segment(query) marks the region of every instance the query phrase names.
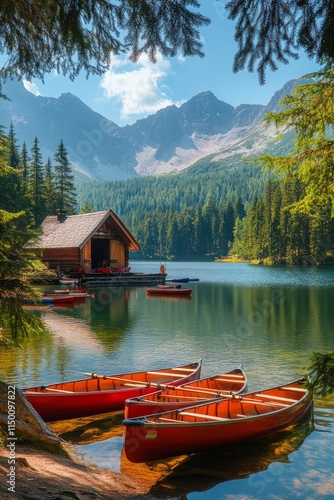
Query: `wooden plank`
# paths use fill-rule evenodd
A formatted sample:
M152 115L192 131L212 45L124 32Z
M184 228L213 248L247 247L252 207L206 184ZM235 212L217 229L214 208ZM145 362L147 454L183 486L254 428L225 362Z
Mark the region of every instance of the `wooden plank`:
M282 403L271 401L273 402L264 402L257 400L249 400L243 399L239 402L263 406L272 406L287 407L291 405L288 403Z
M259 393L261 394L256 394L257 397L264 398L268 398L274 400L284 401L291 402L298 402L298 399L293 399L277 396L263 394Z
M180 399L201 400L199 401L207 400L218 399L215 397L209 397L205 398L197 396L185 396L174 394L170 394L166 395L163 394L159 397L170 398L175 398ZM160 402L161 400L161 399L157 401ZM210 396L210 394L207 395Z
M286 387L284 386L280 388L283 390L292 391L307 393L307 389L294 387L296 388L292 387Z
M191 368L181 368L175 367L170 369L176 371L192 372L195 370L193 369L197 367Z
M175 374L167 372L157 371L150 371L152 372L147 372L147 374L159 376L166 376L180 378L181 375L182 377L182 374Z
M225 382L241 383L242 381L243 380L238 380L227 378L212 378L212 380L220 381Z
M229 421L232 419L228 418L218 417L210 415L199 414L191 412L185 411L181 411L180 414L181 415L189 416L199 418L210 420L219 421Z

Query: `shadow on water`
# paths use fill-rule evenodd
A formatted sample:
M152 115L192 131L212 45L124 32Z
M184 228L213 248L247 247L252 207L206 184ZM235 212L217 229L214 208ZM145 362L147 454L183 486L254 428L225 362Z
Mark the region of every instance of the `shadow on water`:
M120 411L107 414L95 416L55 422L49 424L59 437L75 445L89 445L89 444L103 441L114 438L116 436L122 436L124 432L124 428L122 424L124 417L123 411Z

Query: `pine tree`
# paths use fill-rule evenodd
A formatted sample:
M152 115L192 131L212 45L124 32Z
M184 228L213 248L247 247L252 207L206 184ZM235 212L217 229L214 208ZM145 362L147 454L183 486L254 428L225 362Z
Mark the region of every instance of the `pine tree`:
M280 225L281 203L281 194L280 185L277 180L269 179L267 183L264 195L264 225L263 229L264 245L264 256L270 258L274 262L279 262L281 259L281 248L280 241L281 243Z
M19 150L18 152L17 140L15 136L14 127L12 122L11 122L8 135L9 143L9 164L12 168L17 169L19 168L20 163Z
M55 197L59 209L65 209L70 214L76 213L76 189L74 183L74 179L68 158L68 153L61 139L57 151L54 156L54 162L55 160L54 169L55 174L54 177Z
M28 190L30 201L31 211L33 215L36 228L40 225L44 219L47 213L46 208L46 195L45 176L45 172L40 151L38 138L36 136L31 151L31 162L29 167Z
M255 197L250 206L245 223L245 235L244 248L245 252L243 256L247 259L255 259L262 260L265 255L265 242L263 237L264 217L264 205L263 201Z
M209 255L214 253L215 226L214 209L212 198L212 193L210 192L207 197L206 201L203 207L201 215L202 219L202 233L204 238L203 245L205 249L204 255Z
M2 157L5 161L7 166L11 167L10 172L2 179L1 194L2 201L0 202L0 206L6 206L8 210L13 212L21 210L23 205L22 200L23 190L21 173L19 167L19 156L17 148L17 142L16 140L13 126L11 124L10 128L9 135L5 134L2 127L0 127L0 140L2 144L1 151L2 149Z
M26 273L30 266L30 253L25 247L26 241L35 235L28 226L28 220L23 211L14 213L8 210L8 206L11 206L10 196L2 196L7 193L2 192L0 199L0 324L0 343L8 343L8 339L19 341L20 337L32 332L42 331L42 323L38 317L27 311L23 310L23 300L35 296L27 281ZM0 135L0 185L2 189L13 181L13 176L18 175L17 171L8 165L9 139Z
M49 157L45 166L45 179L46 199L45 197L46 211L47 215L52 215L56 213L58 206L56 199L55 185L53 176L53 172L52 163Z
M30 158L27 150L26 143L24 142L21 150L20 157L20 165L22 169L22 173L23 185L25 186L27 182L29 175L29 170Z
M223 208L221 224L221 238L222 244L221 249L221 253L223 256L227 256L233 243L234 237L233 231L234 231L235 220L234 209L232 203L228 202Z

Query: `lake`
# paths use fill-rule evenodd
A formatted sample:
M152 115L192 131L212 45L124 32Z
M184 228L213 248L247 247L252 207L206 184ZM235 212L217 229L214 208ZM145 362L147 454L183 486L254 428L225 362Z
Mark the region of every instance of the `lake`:
M158 272L161 263L165 265L168 278L199 278L200 282L189 282L193 292L190 298L177 298L157 296L147 297L145 287L131 288L114 287L95 289L96 296L70 308L47 307L40 313L48 326L48 334L23 340L22 347L0 352L1 379L21 387L79 378L83 372L114 373L151 369L183 364L203 358L202 377L230 370L242 363L247 373L250 391L286 383L303 375L313 352L334 351L334 269L329 267L275 267L255 266L244 263L201 262L131 262L132 271L141 272ZM231 447L157 463L133 465L128 462L122 450L123 442L122 413L51 425L61 436L74 443L87 460L123 473L148 485L150 493L158 498L197 500L237 499L305 499L334 498L334 463L332 456L334 445L334 408L322 408L316 401L313 415L301 423L259 442Z

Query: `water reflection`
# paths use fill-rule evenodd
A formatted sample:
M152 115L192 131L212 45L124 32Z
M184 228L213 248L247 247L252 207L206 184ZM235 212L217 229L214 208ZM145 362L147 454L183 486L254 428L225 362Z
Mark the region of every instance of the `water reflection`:
M195 454L175 467L170 474L153 486L149 492L153 495L161 495L162 491L171 490L179 495L193 492L206 491L223 482L250 477L254 474L267 470L273 463L288 463L290 460L289 456L301 446L308 435L312 432L313 427L312 410L303 422L294 425L270 437L258 441L221 448L201 453Z
M254 494L263 489L264 484L277 479L278 475L282 474L282 464L290 464L293 453L300 449L306 438L311 435L314 428L312 409L302 421L272 436L254 442L219 448L189 456L182 456L171 459L143 464L133 464L128 461L123 450L123 439L124 429L122 425L123 412L106 415L101 418L94 417L50 424L52 428L64 439L75 444L78 452L83 455L85 460L124 474L137 482L145 483L149 493L156 498L170 498L186 498L194 492L204 492L214 490L216 486L229 481L243 480L248 479L248 487ZM268 475L265 483L257 481L257 474L266 471ZM323 409L319 414L317 410L317 427L323 416ZM209 498L213 500L218 498L214 492Z
M116 373L181 364L203 358L202 376L207 376L229 370L242 362L247 373L250 391L286 383L300 376L312 353L334 351L334 293L333 268L273 268L235 264L213 263L167 263L168 276L200 278L200 283L191 283L192 291L191 300L147 297L145 288L115 288L95 290L96 297L75 305L73 309L46 308L35 314L44 314L50 330L42 336L33 336L22 341L22 347L0 351L0 377L7 382L25 386L44 384L77 377L72 372ZM334 410L315 408L314 429L310 434L292 430L291 434L284 432L270 441L239 447L230 454L225 450L200 456L178 458L173 461L137 466L127 461L122 450L123 428L116 416L105 416L102 420L74 422L59 430L62 436L86 450L93 462L101 454L106 465L111 467L145 483L153 495L161 490L167 498L177 494L189 500L227 498L253 498L266 500L270 498L334 498L334 469L333 460ZM138 263L132 267L139 272L157 272L157 263Z

